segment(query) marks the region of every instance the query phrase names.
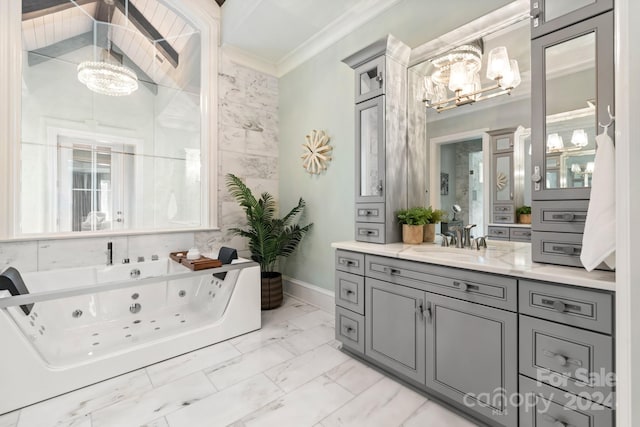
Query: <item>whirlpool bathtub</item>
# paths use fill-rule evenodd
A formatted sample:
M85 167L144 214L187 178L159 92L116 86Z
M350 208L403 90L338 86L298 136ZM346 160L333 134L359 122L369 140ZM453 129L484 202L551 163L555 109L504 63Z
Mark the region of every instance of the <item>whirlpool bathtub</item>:
M260 328L260 272L258 264L245 260L237 260L232 264L213 269L193 272L168 258L161 260L104 267L84 267L23 274L23 280L31 293L12 297L5 290L0 301L0 340L2 347L0 371L0 414L209 345L255 330ZM28 315L21 308L34 303Z

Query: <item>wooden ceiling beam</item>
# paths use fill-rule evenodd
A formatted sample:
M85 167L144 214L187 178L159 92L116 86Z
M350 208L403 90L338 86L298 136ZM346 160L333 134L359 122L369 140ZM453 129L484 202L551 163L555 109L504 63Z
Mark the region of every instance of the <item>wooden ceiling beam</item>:
M23 0L22 5L22 20L24 21L37 18L62 11L73 7L80 6L96 2L96 0L76 0L75 4L68 0Z
M149 22L139 9L137 9L130 1L126 7L125 4L126 0L116 0L116 6L125 16L128 11L128 19L144 36L152 40L157 40L156 45L159 51L174 68L177 68L179 61L179 55L171 45L165 40L163 35Z

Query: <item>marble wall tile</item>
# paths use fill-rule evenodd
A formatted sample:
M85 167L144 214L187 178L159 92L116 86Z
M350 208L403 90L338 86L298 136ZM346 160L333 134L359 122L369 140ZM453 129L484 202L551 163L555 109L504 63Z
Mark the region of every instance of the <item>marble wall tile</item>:
M95 384L25 408L21 412L18 427L50 427L52 419L58 422L72 422L78 418L83 418L92 412L141 394L152 389L152 385L144 370L140 370Z
M222 152L222 168L221 172L226 175L228 173L232 173L239 177L248 178L277 179L278 173L278 163L276 158L230 152Z
M312 426L335 410L344 405L353 398L353 395L326 377L318 377L290 393L278 399L249 415L242 420L247 427L258 426Z
M54 269L106 264L106 258L107 242L113 242L113 257L114 261L128 257L128 243L126 237L96 237L94 238L58 240L44 240L38 242L38 270L41 271Z
M189 232L185 233L177 233L157 234L128 236L128 249L129 258L134 262L139 256L143 256L150 261L152 255L158 255L161 257L168 257L169 253L177 251L187 250L195 245L194 232Z
M179 356L147 367L146 370L154 386L157 387L198 371L215 365L241 355L240 352L227 342L223 342Z
M225 125L221 125L219 129L219 151L230 151L244 153L247 149L248 131L235 127ZM257 132L251 132L251 135L261 135ZM254 138L261 142L261 138Z
M28 242L22 242L0 243L0 271L4 270L7 267L11 266L19 270L21 273L37 271L38 263L38 243L34 241L30 241Z
M347 404L320 422L323 427L344 426L369 426L373 425L386 426L396 426L413 414L426 400L426 398L389 378L385 377L364 392L353 399Z
M214 425L224 426L230 424L275 399L279 398L284 393L263 374L259 374L250 378L187 407L179 410L167 416L171 427L208 427Z
M478 427L477 425L454 413L433 401L428 401L423 405L402 424L402 427L438 427L442 426L453 427Z
M266 375L271 379L282 389L287 393L295 389L347 360L350 357L326 344L280 364L266 371Z
M160 387L138 394L127 399L99 410L92 413L93 427L106 427L132 425L141 425L167 415L181 408L195 403L215 393L215 389L201 371Z
M294 355L287 351L278 344L271 344L230 360L221 363L211 368L205 370L205 372L217 389L222 390L264 371L285 361L291 359Z
M253 132L247 131L246 134L245 148L247 153L261 155L271 157L278 157L278 134L272 130L265 130L262 132ZM305 141L301 140L301 144ZM302 146L301 151L302 153Z
M355 359L351 359L337 366L325 374L329 378L337 383L355 395L357 395L361 393L383 378L383 375L360 362Z

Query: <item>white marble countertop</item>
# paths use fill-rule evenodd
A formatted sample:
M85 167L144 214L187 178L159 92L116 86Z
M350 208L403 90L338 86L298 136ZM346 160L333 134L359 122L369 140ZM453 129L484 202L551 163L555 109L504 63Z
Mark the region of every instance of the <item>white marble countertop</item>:
M445 247L432 243L425 243L418 245L411 245L400 243L382 245L378 244L350 241L332 243L333 248L348 250L370 254L447 266L535 280L540 280L612 291L615 290L615 272L597 271L588 272L581 268L535 263L531 261L531 244L527 243L488 240L488 248L479 250Z

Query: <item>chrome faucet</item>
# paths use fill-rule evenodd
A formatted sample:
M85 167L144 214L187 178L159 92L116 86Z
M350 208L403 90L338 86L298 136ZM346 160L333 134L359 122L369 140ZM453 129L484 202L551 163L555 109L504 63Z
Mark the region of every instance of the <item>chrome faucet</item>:
M462 248L464 247L463 240L463 228L458 226L453 229L455 233L454 240L455 238L455 247L458 248ZM453 241L452 244L454 243Z
M464 227L464 241L462 247L470 247L472 246L471 241L471 229L477 225L475 224L469 224L465 226Z
M473 241L475 246L475 249L479 250L482 248L487 248L486 238L485 236L482 236L478 237Z
M108 266L112 266L113 264L113 245L111 241L110 240L107 244L107 249L106 253L107 257L106 265Z

